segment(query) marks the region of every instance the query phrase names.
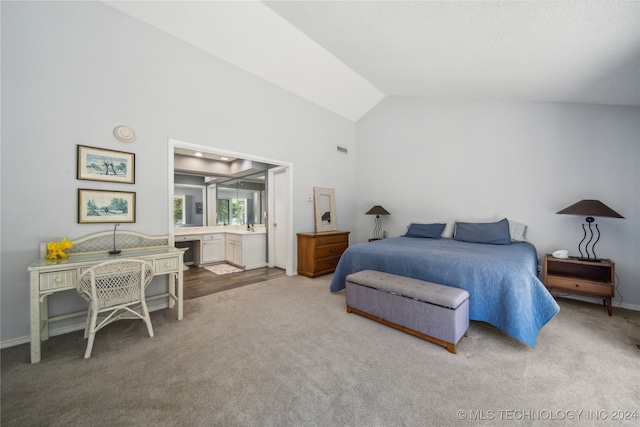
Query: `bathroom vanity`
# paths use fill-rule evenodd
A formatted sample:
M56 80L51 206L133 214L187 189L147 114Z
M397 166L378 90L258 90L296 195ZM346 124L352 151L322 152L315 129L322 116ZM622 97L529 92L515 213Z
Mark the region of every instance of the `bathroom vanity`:
M193 252L193 264L198 267L205 265L224 261L247 270L267 266L266 233L266 228L256 226L254 231L247 231L245 226L211 226L209 227L183 227L174 229L174 242L192 242Z

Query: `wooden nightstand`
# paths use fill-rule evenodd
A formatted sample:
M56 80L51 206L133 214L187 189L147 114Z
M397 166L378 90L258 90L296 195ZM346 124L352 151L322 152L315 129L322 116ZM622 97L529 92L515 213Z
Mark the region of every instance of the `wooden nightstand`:
M348 238L349 232L339 231L334 231L330 232L304 233L298 233L298 274L312 278L327 274L334 272L342 254L348 248Z
M612 305L611 300L615 292L615 263L609 259L602 259L598 262L581 261L571 257L567 259L555 258L546 253L544 261L544 284L551 291L555 291L602 299L604 304L607 308L610 317L612 313Z

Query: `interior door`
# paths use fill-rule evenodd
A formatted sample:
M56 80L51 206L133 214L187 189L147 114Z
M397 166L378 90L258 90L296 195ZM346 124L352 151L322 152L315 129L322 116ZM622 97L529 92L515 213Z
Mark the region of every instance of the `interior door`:
M273 178L271 191L273 192L272 196L273 204L272 202L268 220L270 228L272 232L270 236L271 241L270 260L269 265L287 270L289 250L288 231L290 227L290 222L289 213L290 209L289 202L289 172L287 168L275 168L272 173Z

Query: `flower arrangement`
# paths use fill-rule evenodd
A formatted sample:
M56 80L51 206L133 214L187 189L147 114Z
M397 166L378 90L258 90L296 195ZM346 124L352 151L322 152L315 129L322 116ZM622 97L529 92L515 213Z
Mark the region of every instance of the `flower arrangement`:
M48 252L45 259L54 260L59 258L66 259L68 256L65 251L73 246L73 242L69 241L64 236L61 242L56 242L52 241L47 245Z

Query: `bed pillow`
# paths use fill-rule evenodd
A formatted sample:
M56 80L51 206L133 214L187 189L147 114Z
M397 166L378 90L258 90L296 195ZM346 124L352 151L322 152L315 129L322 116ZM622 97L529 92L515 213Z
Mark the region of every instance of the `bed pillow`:
M425 238L431 238L438 239L441 237L442 233L445 228L446 224L442 223L423 224L417 223L411 223L408 230L404 237Z
M512 220L508 220L509 224L510 234L512 241L521 242L526 241L526 237L527 225Z
M454 239L460 241L475 243L493 244L500 245L511 244L511 238L508 220L505 218L499 222L489 223L479 223L457 222L455 230Z

